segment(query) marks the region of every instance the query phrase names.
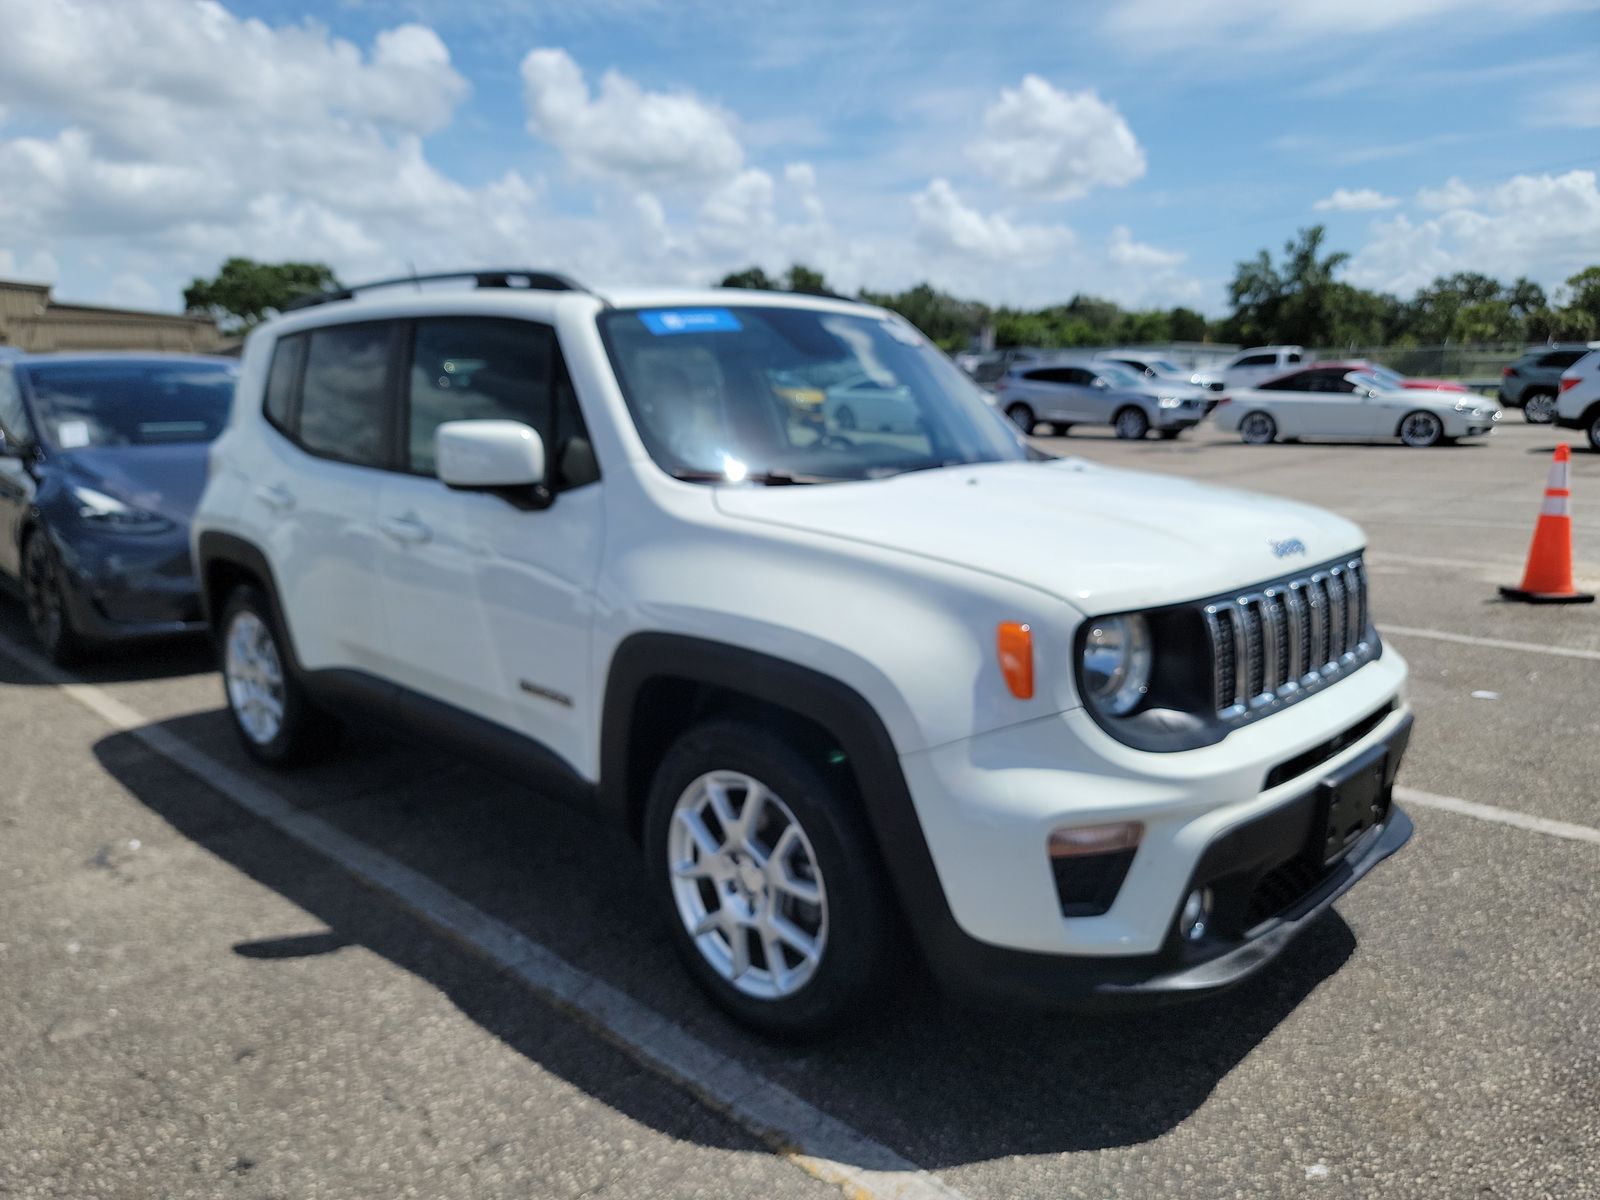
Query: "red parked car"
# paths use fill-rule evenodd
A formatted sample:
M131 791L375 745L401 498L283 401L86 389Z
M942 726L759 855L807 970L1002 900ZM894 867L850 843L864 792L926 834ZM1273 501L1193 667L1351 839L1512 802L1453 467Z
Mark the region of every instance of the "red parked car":
M1381 365L1360 360L1328 360L1304 365L1294 371L1273 379L1274 390L1320 390L1316 385L1317 380L1337 380L1352 372L1359 372L1374 377L1380 390L1390 391L1408 389L1466 393L1470 391L1465 385L1450 381L1404 376Z

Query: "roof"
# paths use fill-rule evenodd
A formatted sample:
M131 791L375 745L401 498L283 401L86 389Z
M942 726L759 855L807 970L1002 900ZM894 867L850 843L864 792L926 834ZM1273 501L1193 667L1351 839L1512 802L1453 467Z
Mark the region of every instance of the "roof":
M17 366L79 365L113 363L143 364L178 363L238 365L232 357L173 352L145 351L69 351L22 354L5 359L11 364Z

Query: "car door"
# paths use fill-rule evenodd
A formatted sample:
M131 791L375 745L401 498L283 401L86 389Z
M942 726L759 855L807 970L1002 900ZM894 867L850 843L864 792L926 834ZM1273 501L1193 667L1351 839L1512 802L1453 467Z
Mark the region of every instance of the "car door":
M576 766L591 758L588 671L594 588L603 546L602 496L593 454L553 328L533 321L490 317L436 317L415 321L400 390L399 469L385 478L378 503L388 643L387 674L404 687L525 734ZM544 437L551 503L544 507L521 495L452 490L435 477L435 430L445 420L508 419L528 424Z
M1317 427L1306 432L1342 437L1374 437L1380 411L1368 395L1375 390L1375 381L1340 370L1321 370L1306 373L1310 379L1308 417Z
M284 437L268 439L262 455L252 463L247 518L267 552L282 602L283 616L303 667L377 671L384 651L375 516L378 491L390 453L389 401L393 354L400 327L393 322L367 321L326 326L277 340L266 388L265 417Z
M1111 425L1115 410L1121 405L1122 400L1111 381L1086 368L1071 368L1068 373L1070 386L1078 398L1076 402L1086 423L1101 425Z
M1017 391L1018 397L1028 404L1040 420L1049 421L1070 422L1078 419L1070 390L1064 387L1065 372L1059 368L1033 368L1021 375Z
M19 545L22 520L31 507L35 490L35 481L27 463L35 439L23 404L19 384L11 368L0 365L0 435L5 439L0 448L0 572L13 578L20 577Z

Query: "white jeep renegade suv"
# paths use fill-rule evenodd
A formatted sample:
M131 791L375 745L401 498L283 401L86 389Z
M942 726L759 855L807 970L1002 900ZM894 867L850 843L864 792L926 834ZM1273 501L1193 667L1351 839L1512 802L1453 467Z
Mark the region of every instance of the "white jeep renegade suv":
M458 292L380 287L319 297L250 335L234 408L193 526L195 563L220 645L229 706L243 742L260 761L281 765L319 748L334 720L374 715L597 808L641 839L663 918L689 970L719 1004L774 1033L813 1032L882 995L908 942L956 993L1046 1004L1128 1003L1211 992L1251 975L1411 833L1390 793L1410 728L1403 661L1374 632L1358 528L1300 504L1041 455L911 326L885 310L840 300L742 291L591 292L552 274L496 271Z

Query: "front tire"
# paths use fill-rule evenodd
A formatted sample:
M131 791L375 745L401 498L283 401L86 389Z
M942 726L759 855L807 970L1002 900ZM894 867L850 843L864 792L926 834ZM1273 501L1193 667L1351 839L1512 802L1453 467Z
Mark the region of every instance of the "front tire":
M1143 411L1135 407L1129 406L1118 411L1113 420L1113 428L1117 437L1124 440L1142 440L1148 432L1150 427L1149 419Z
M1399 426L1399 437L1405 445L1416 448L1425 448L1439 445L1444 439L1444 430L1442 421L1437 415L1420 410L1405 415Z
M1525 397L1523 405L1524 418L1527 423L1540 425L1554 423L1557 407L1557 396L1552 392L1531 393Z
M645 816L645 843L654 892L668 921L674 946L690 974L713 1001L737 1020L782 1038L813 1036L861 1013L880 986L893 960L893 907L886 879L851 788L791 744L759 726L718 718L689 730L670 748L652 783Z
M219 624L221 666L230 719L247 752L257 760L276 769L311 760L325 751L335 739L336 727L330 718L315 707L294 671L276 611L259 587L244 585L235 589L226 601Z
M74 626L65 590L70 585L47 532L37 528L28 537L22 549L22 590L26 614L31 631L43 654L53 665L65 667L80 661L87 653L90 643Z
M1242 441L1251 445L1261 445L1270 444L1277 436L1277 429L1275 421L1269 414L1262 412L1253 412L1246 415L1241 421L1239 428Z

